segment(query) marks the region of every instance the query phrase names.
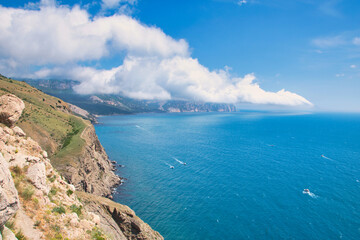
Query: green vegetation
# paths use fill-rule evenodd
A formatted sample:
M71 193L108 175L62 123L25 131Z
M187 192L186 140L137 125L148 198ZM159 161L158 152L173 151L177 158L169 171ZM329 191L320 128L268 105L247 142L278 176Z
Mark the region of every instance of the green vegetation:
M34 227L36 227L40 226L41 222L41 221L37 220L34 224Z
M97 240L106 240L106 239L103 233L96 227L95 226L89 234L91 235L92 239Z
M79 216L82 214L82 206L78 206L74 204L70 206L70 210L75 213Z
M69 196L71 196L74 192L70 189L66 191L66 194Z
M81 118L69 113L70 111L67 104L58 98L50 96L22 81L13 80L0 75L0 95L11 93L17 96L23 100L26 106L17 124L30 136L39 143L42 148L47 151L51 159L53 166L61 172L64 170L66 165L77 167L75 159L80 156L85 145L85 141L81 137L83 130L90 124Z
M7 221L5 224L6 227L11 230L14 230L14 225L15 227L14 221Z
M27 239L23 234L21 231L18 231L15 235L18 240L26 240Z
M54 207L52 211L53 212L55 212L59 214L66 213L65 208L62 206L58 206L60 207Z
M25 200L27 201L31 199L34 193L34 189L33 187L29 185L30 186L26 186L22 191L19 191L20 196Z

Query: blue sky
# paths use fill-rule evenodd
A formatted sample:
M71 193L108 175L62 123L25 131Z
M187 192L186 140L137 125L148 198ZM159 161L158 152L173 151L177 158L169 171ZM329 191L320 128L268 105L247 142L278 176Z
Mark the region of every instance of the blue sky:
M90 21L101 18L105 19L115 15L125 15L148 29L157 29L173 40L162 44L177 49L169 51L155 48L143 50L121 40L121 48L112 43L106 54L100 53L95 56L85 53L83 58L73 58L66 55L61 63L51 58L39 64L32 64L12 52L0 51L3 56L3 67L7 64L5 74L13 76L57 77L74 78L83 82L79 93L94 93L100 89L109 93L113 91L137 98L182 98L209 101L242 102L264 105L308 105L307 101L313 103L313 110L346 111L360 111L360 13L360 2L355 0L258 0L236 1L228 0L168 1L129 0L131 1L105 0L96 2L84 0L85 1L58 1L55 5L49 1L43 1L42 5L50 5L54 8L60 8L64 5L68 5L69 12L76 5L80 5L80 9L88 13ZM36 0L31 4L27 1L0 1L4 11L10 7L43 11ZM173 81L164 83L162 78L176 75L180 71L188 77L183 81L179 76ZM143 75L123 71L126 66L140 66L135 72L144 71ZM213 88L232 88L229 98L226 92L214 92ZM83 80L90 74L97 77L90 80ZM150 76L146 83L138 82L146 76ZM275 94L284 88L289 94ZM109 37L107 44L118 41ZM150 71L157 68L166 69L159 72ZM110 78L100 85L101 78ZM215 70L217 76L208 81L207 77L212 78ZM142 89L135 89L139 84L144 85ZM206 71L198 76L198 69ZM124 60L129 60L128 64L124 64ZM200 77L204 82L196 81ZM173 60L174 56L182 58ZM179 92L180 87L186 89ZM15 62L10 65L10 59ZM242 82L239 87L236 82ZM210 86L207 82L215 83ZM184 44L179 40L184 39ZM159 39L158 35L153 39Z

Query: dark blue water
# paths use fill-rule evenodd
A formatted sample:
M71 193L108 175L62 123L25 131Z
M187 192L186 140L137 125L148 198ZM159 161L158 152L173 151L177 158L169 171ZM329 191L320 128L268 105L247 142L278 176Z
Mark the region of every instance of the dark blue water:
M96 126L97 133L110 158L126 166L119 169L119 174L127 179L124 185L119 187L115 196L116 201L130 206L139 216L167 239L173 240L182 239L338 239L360 239L360 115L301 114L297 115L265 113L206 113L202 114L150 114L126 116L113 116L100 118L101 124ZM302 193L305 188L311 189L312 196ZM179 164L174 158L187 163L186 165Z

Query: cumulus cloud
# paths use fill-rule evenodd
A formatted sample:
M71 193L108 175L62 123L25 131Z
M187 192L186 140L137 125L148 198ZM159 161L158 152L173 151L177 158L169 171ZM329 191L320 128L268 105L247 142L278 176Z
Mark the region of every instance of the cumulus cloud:
M83 9L78 6L72 7L56 5L54 1L48 0L43 0L38 9L19 9L0 7L0 67L0 71L7 71L12 74L22 72L23 76L43 78L55 77L72 79L81 81L80 85L74 89L81 94L101 93L120 93L132 98L145 99L180 99L210 102L220 102L233 103L244 102L260 104L299 105L312 105L309 101L297 94L283 90L276 92L263 91L255 80L255 74L249 74L242 78L234 77L228 72L228 68L217 70L210 70L191 57L188 44L184 39L176 40L165 34L161 29L151 26L147 26L131 17L119 14L92 17ZM117 67L110 69L96 69L96 63L109 55L125 54L124 61ZM104 1L106 5L117 4L122 1Z
M106 9L118 7L122 4L126 4L133 5L137 3L137 0L102 0L102 4L103 8L107 8Z

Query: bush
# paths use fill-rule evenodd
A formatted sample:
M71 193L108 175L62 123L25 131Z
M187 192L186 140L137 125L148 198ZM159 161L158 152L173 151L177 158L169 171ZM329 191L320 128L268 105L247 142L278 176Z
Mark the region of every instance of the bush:
M34 193L34 191L33 187L29 186L27 186L24 190L20 192L20 196L25 200L30 200L32 197Z
M64 207L62 206L58 206L60 207L54 207L52 211L53 212L55 212L61 214L66 212Z
M73 194L73 192L70 188L69 190L67 190L66 194L69 196Z
M34 223L34 227L36 227L40 226L41 222L42 221L37 220L39 221L37 221Z
M56 175L53 175L53 176L49 178L50 183L51 182L54 182L56 178Z
M82 211L82 206L78 206L74 204L70 206L70 210L75 213L79 216L81 215Z
M18 231L15 235L18 240L26 240L26 238L21 231Z
M22 169L18 166L15 166L10 169L16 176L22 175L21 174L23 173Z
M105 238L103 234L98 228L94 227L91 232L92 239L97 240L105 240Z

